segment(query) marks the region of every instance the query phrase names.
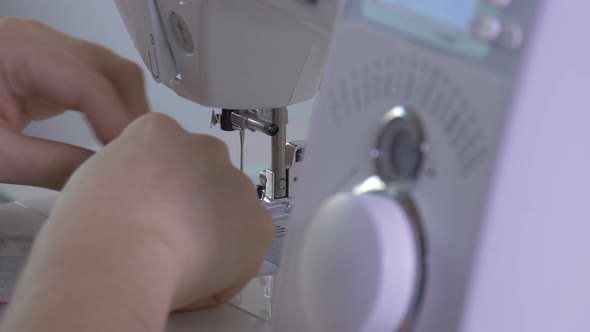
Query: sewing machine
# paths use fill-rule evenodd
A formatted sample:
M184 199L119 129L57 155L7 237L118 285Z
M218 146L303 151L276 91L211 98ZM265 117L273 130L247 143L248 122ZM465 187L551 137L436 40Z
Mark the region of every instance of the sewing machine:
M271 141L271 166L261 172L257 189L262 202L273 215L277 228L277 239L263 269L268 273L278 266L283 237L286 233L285 222L291 211L296 193L305 145L304 141L287 142L288 106L312 98L316 95L321 79L334 23L338 15L340 0L318 1L278 1L274 0L222 1L155 1L115 0L129 33L145 64L156 81L164 84L183 97L209 107L219 109L211 114L211 126L219 126L221 130L239 132L241 147L240 169L243 167L245 132L255 132L268 136Z
M172 316L168 331L389 331L586 331L590 329L587 255L589 230L584 190L590 185L590 155L572 144L589 140L586 88L590 85L590 46L571 32L587 30L590 5L581 1L454 0L449 1L369 0L330 1L263 0L123 1L116 1L138 50L154 78L188 99L222 110L212 113L212 123L223 130L252 131L272 137L272 164L262 174L258 193L276 221L279 241L288 228L287 242L277 242L257 277L227 306L208 311ZM286 141L286 106L313 97L321 82L307 143ZM41 222L52 206L46 200L0 208L1 214Z

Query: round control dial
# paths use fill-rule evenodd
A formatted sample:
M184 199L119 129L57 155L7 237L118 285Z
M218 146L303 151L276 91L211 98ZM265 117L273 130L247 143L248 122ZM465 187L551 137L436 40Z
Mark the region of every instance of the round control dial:
M375 148L372 152L372 156L375 160L375 164L377 172L383 182L393 185L399 191L407 191L412 188L421 171L427 146L424 132L417 116L411 108L403 106L399 106L394 108L386 114L382 121L381 128Z
M419 241L411 220L401 205L385 195L373 193L359 195L344 193L335 196L327 201L315 216L304 239L298 272L303 303L307 317L316 331L363 332L398 331L406 319L414 304L421 273L421 255Z

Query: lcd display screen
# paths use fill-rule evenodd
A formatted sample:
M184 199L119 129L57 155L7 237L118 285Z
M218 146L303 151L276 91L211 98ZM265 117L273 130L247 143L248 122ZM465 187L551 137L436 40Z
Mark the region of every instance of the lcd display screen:
M419 15L424 16L459 29L468 29L479 0L379 0L383 3L389 5L394 5Z

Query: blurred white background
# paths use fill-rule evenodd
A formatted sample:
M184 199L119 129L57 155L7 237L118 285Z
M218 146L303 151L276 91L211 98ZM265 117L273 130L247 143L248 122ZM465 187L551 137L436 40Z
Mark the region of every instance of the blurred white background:
M141 64L141 59L135 49L112 0L90 1L60 0L43 1L35 0L1 0L0 5L0 17L13 16L38 20L62 32L100 44L131 60ZM239 139L237 133L224 133L217 128L209 129L211 110L181 98L164 86L156 84L142 63L145 72L147 93L153 111L165 113L175 118L189 131L214 135L222 139L228 144L233 162L237 165L239 158ZM100 147L80 114L68 112L64 115L45 121L31 124L26 133L31 135L96 149ZM246 138L245 168L251 173L268 165L270 158L270 140L260 134L248 134ZM305 139L312 102L306 102L290 107L288 134L288 139ZM44 192L28 188L0 185L0 189L8 198L21 200L44 194Z

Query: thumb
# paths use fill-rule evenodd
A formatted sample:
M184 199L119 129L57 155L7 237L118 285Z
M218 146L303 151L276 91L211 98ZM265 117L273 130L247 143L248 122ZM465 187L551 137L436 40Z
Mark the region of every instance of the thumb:
M62 143L25 136L18 132L9 129L0 123L0 170L0 182L41 187L60 191L72 173L87 159L93 155L92 151Z

